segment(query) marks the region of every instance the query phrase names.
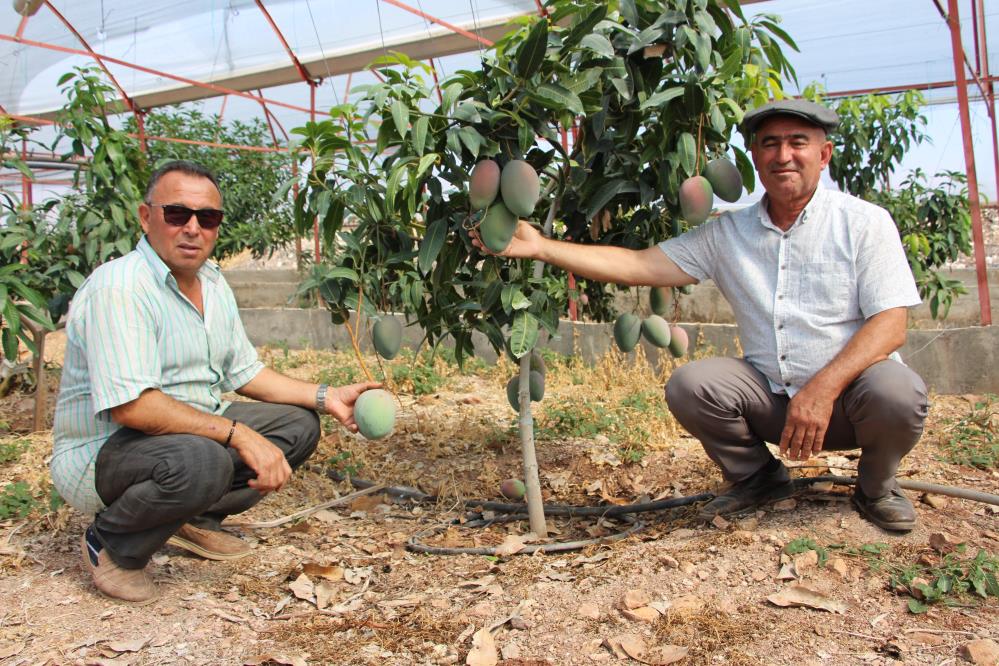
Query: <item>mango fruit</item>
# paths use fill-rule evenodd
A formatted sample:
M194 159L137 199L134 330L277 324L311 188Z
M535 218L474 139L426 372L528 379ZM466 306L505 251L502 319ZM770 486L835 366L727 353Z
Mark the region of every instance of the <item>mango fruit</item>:
M670 342L670 329L669 325L663 318L658 315L653 314L642 321L641 326L642 335L653 345L660 348L667 348Z
M711 185L713 193L726 202L735 202L740 198L743 188L742 177L734 163L725 158L718 158L708 162L702 174Z
M506 479L500 485L500 492L503 497L513 500L520 500L524 498L526 491L525 484L519 479Z
M506 249L512 239L518 220L501 201L496 201L487 209L478 229L480 238L485 246L494 253L499 253Z
M522 218L531 217L540 195L540 181L537 173L530 164L522 160L512 160L504 166L500 180L500 190L502 199L508 209L515 215Z
M641 332L641 320L635 315L628 313L624 313L618 317L614 325L614 338L616 343L622 352L629 352L637 345Z
M675 325L669 326L670 336L670 340L668 348L673 357L678 358L684 356L687 352L689 341L686 331L682 327Z
M359 396L354 405L354 418L358 426L359 431L366 439L380 439L391 433L395 425L396 407L392 394L382 389L372 389L364 392Z
M667 289L663 287L654 287L650 290L649 297L650 310L657 315L662 315L666 313L669 303Z
M530 398L533 403L543 399L545 390L545 376L539 372L535 371L531 371L529 375L529 384ZM515 411L519 411L519 375L514 375L508 382L506 386L506 390L508 401L511 406Z
M487 159L479 161L472 169L469 180L469 204L473 211L484 209L494 202L499 191L501 170L495 160Z
M679 199L683 218L693 226L701 225L708 217L713 207L713 190L708 180L702 176L692 176L682 183L679 190Z
M395 358L399 351L401 345L402 333L402 325L397 319L391 316L382 316L374 325L372 331L372 337L373 345L379 355L388 360Z

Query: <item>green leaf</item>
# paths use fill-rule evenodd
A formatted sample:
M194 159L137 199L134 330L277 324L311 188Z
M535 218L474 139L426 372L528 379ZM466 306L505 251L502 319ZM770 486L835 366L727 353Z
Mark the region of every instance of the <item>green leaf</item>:
M455 108L454 116L456 119L471 123L478 123L482 121L481 116L475 104L468 102L463 102Z
M613 198L623 191L637 191L637 186L624 179L614 179L603 184L590 199L587 205L586 214L586 218L590 219L609 203Z
M921 614L925 613L929 610L929 606L913 598L910 598L907 605L910 612L914 614Z
M416 173L414 177L416 179L422 177L429 167L434 164L439 157L437 153L428 153L421 158L418 165Z
M422 155L425 149L429 123L429 118L426 116L420 116L413 125L412 130L412 145L417 155Z
M573 93L578 95L594 89L601 78L603 73L603 68L599 67L589 67L579 73L566 84L567 89Z
M545 82L528 92L530 96L544 104L548 105L549 109L557 111L566 110L576 114L583 114L582 102L577 95L566 88L558 84Z
M656 93L651 96L644 102L640 105L640 109L643 110L653 107L658 107L663 106L670 101L684 94L684 86L676 86Z
M680 137L678 147L681 166L687 175L693 175L695 171L697 162L697 146L696 141L692 134L688 132L684 132Z
M523 123L518 126L518 145L522 153L525 153L534 145L536 137L534 130L528 123Z
M589 50L603 57L612 58L615 54L614 48L609 39L603 35L598 33L590 33L583 37L580 43L581 47Z
M607 7L606 3L599 3L591 12L574 24L564 38L562 48L566 49L578 43L586 35L591 33L596 25L606 17L607 11Z
M454 83L445 87L442 93L442 101L441 106L446 115L460 95L463 90L462 84Z
M537 341L539 330L539 324L537 318L528 311L519 311L514 318L510 333L509 344L510 351L515 358L519 359L533 349Z
M392 102L391 110L392 116L397 130L401 138L405 138L409 128L409 107L401 100L397 99Z
M472 153L473 157L477 158L484 140L482 136L474 127L467 126L461 128L458 133L461 141L468 149Z
M527 38L521 45L518 51L517 64L517 74L524 79L529 79L540 67L546 54L548 38L548 20L542 16L536 22L529 33Z
M428 227L426 233L421 243L418 258L418 267L423 274L428 274L443 247L447 231L447 220L443 218L433 221Z
M346 279L356 284L360 281L360 276L355 270L345 267L334 267L324 274L325 279L329 280L338 279Z

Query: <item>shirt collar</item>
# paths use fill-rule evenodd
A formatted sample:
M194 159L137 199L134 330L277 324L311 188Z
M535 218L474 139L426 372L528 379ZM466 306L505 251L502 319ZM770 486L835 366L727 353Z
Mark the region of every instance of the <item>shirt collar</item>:
M805 224L810 219L814 218L820 209L826 197L827 190L820 180L817 185L813 195L791 228ZM765 193L761 200L757 203L758 209L758 219L763 226L783 233L772 221L767 210L768 195Z
M167 284L171 281L176 282L169 268L154 250L144 233L135 248L151 268L159 283ZM221 274L220 266L209 259L203 264L198 273L199 278L207 279L214 283L218 282Z

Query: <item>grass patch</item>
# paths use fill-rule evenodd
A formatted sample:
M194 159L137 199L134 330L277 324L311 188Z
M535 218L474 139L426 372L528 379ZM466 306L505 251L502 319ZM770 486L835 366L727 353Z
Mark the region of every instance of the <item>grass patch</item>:
M17 439L9 442L0 443L0 464L3 464L17 461L28 448L30 444L28 440Z
M999 401L995 395L989 394L974 403L968 414L958 420L947 423L947 429L950 433L949 438L940 446L943 452L941 459L950 463L970 466L982 469L993 469L999 467L999 437L996 432L999 428Z
M999 559L984 549L978 550L974 556L968 556L966 545L960 544L955 551L947 554L936 564L917 563L895 568L892 572L890 582L892 588L909 595L908 607L911 613L919 614L927 612L932 605L963 606L976 600L983 601L990 597L999 597Z

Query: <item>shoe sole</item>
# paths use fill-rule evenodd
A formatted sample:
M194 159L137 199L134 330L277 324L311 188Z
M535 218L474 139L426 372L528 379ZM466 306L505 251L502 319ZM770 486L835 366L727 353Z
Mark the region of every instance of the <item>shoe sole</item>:
M697 512L697 518L708 523L718 516L727 517L740 515L755 510L764 505L791 497L795 494L796 490L793 484L789 484L773 491L753 505L744 507L727 513L707 512Z
M124 604L137 607L145 606L154 603L160 599L160 595L158 592L148 599L142 600L130 600L117 597L107 593L99 588L94 580L94 567L90 562L88 547L84 536L81 540L81 548L84 561L84 566L91 577L91 581L96 591L103 597L118 603Z
M182 538L177 536L171 536L165 544L171 545L188 551L209 560L220 561L228 561L242 558L250 554L252 550L248 549L244 552L228 554L208 550L191 541Z
M889 531L908 532L915 528L917 521L899 521L891 522L883 521L872 515L862 504L857 501L855 497L851 497L851 501L860 514L867 520L876 526Z

